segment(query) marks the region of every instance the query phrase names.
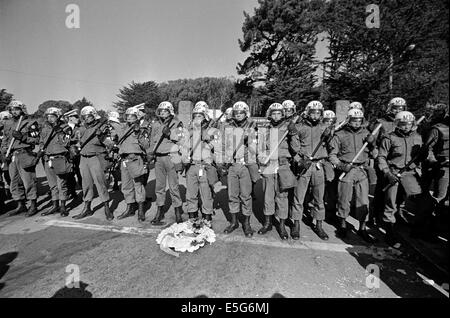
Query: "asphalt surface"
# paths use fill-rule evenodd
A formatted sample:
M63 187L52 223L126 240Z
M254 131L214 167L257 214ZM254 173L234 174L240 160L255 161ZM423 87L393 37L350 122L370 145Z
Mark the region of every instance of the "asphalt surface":
M154 202L149 203L145 222L139 223L135 217L121 220L106 221L98 197L92 205L96 211L93 216L76 222L70 217L82 211L81 190L77 201L68 204L73 207L68 218L63 218L58 215L43 217L39 215L29 218L22 216L4 217L5 210L0 212L0 297L238 297L344 297L348 298L419 297L448 297L448 278L435 271L412 250L405 246L399 249L387 248L377 231L371 231L381 241L373 246L369 246L352 231L345 242L335 236L335 227L327 222L324 227L331 239L327 242L321 241L306 223L302 223L300 241L281 241L275 229L263 237L255 233L254 238L245 238L241 227L229 235L222 234L226 224L226 194L226 190L218 194L213 228L218 235L216 242L191 253L183 253L178 257L164 253L155 242L161 227L151 226L150 221L156 212ZM50 207L46 184L39 165L40 188L39 207L41 212ZM261 227L262 217L262 198L258 197L254 202L255 216L251 220L255 231ZM112 206L116 217L126 208L119 192L112 194ZM80 288L66 288L66 281L73 273L74 265L79 269ZM366 266L378 268L380 281L367 276ZM171 207L167 212L164 220L167 226L174 222L174 213ZM154 177L151 173L147 196L154 198ZM181 178L182 189L185 189L184 178ZM187 220L187 213L182 217Z

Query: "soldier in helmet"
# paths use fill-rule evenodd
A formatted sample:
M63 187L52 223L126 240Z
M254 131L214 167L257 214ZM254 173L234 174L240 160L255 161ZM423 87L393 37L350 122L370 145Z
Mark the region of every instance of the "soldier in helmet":
M283 101L282 105L284 109L285 115L285 121L289 122L289 121L293 120L295 121L299 118L294 116L297 114L296 107L295 103L291 100L286 100L284 101Z
M10 192L10 179L8 170L8 166L7 162L0 159L1 170L0 171L0 185L2 193L3 196L1 198L4 203L8 197L9 199L11 195ZM0 144L4 137L4 124L5 124L7 120L11 119L12 115L9 111L4 111L0 112Z
M269 119L269 123L265 126L266 130L265 150L270 151L281 142L278 147L276 153L270 157L266 157L271 153L260 153L259 160L263 177L264 205L264 211L265 219L263 227L258 232L258 234L265 234L272 230L273 215L279 218L279 233L282 240L288 240L288 234L285 227L285 222L288 217L288 189L282 189L280 185L284 180L279 180L287 175L279 172L283 171L290 171L290 161L291 155L289 149L289 145L288 138L283 137L288 130L288 122L284 120L285 107L278 103L273 103L268 108L266 117ZM276 143L270 141L275 137Z
M229 204L231 216L231 221L228 227L223 231L228 234L232 232L239 227L237 215L240 211L242 206L242 213L244 216L243 230L246 237L252 237L254 232L250 224L250 217L253 213L252 208L252 179L250 169L250 165L256 165L256 153L254 163L252 163L252 153L250 150L256 138L255 129L255 122L250 119L250 113L248 105L244 102L240 101L234 104L232 110L232 120L229 125L225 127L225 150L224 161L226 165L219 163L217 168L225 174L227 173ZM230 144L237 145L229 149L227 139L227 135L235 139L235 143Z
M68 174L72 172L72 165L69 159L69 145L72 134L72 128L62 121L61 117L62 113L59 108L49 107L44 114L46 120L41 130L39 145L39 156L43 156L44 160L44 167L51 193L52 203L52 208L40 215L44 216L53 214L59 212L61 216L65 217L69 214L66 208L66 202L69 197L68 184L67 180Z
M355 109L362 110L360 111L364 112L364 109L361 103L357 101L354 101L349 105L348 110Z
M111 160L113 160L115 155L114 151L119 149L113 148L114 144L113 139L118 138L118 134L122 129L122 124L120 121L120 116L118 112L114 111L110 111L107 115L108 115L108 123L111 129L109 136L107 136L105 140L105 144L107 145L108 151L110 154ZM111 174L113 178L113 186L112 191L118 191L119 187L118 183L121 178L121 168L118 166L112 168ZM140 113L137 109L135 113Z
M323 146L324 141L326 143L331 139L331 129L322 123L324 108L321 102L317 101L312 101L307 104L305 111L307 115L301 124L297 124L296 133L293 139L292 147L296 154L294 159L297 163L300 174L295 192L293 213L294 225L294 229L291 234L293 239L299 239L299 224L303 214L304 198L310 185L312 188L312 217L316 220L316 224L313 228L314 232L323 240L328 240L328 236L323 229L322 224L325 217L325 208L323 199L325 188L325 176L323 166L324 162L328 156L327 148ZM320 145L316 153L312 152Z
M337 196L337 186L338 184L333 165L331 163L328 158L323 161L323 167L325 175L325 186L324 201L326 214L326 218L329 216L334 215L336 210ZM331 128L331 132L334 136L335 131L335 127L337 120L335 112L331 110L325 110L323 113L322 123L326 126ZM323 145L329 149L329 143Z
M82 180L80 171L79 167L80 161L80 154L78 149L77 144L80 138L79 134L80 132L80 122L79 113L78 109L74 109L67 112L63 115L68 125L72 130L72 134L71 139L69 143L69 148L70 160L72 164L72 172L68 174L67 179L67 184L69 192L69 196L72 198L77 198L76 188L77 182L80 187L82 186ZM76 175L76 180L74 179Z
M433 119L432 126L426 138L426 142L428 153L427 163L431 168L427 176L426 189L430 188L431 183L435 186L431 188L436 204L437 210L443 211L445 198L448 197L449 179L449 113L448 106L444 104L438 104L433 107Z
M86 106L81 109L81 116L84 121L84 126L80 128L80 135L79 145L81 157L80 162L80 169L82 177L82 181L84 208L81 213L73 217L75 219L81 219L93 214L91 205L94 195L94 185L95 185L100 198L103 203L105 215L107 220L114 219L113 213L110 211L109 204L110 199L105 174L108 168L107 155L107 150L104 141L107 135L107 119L101 119L96 110L93 106Z
M27 217L34 215L38 212L36 203L37 195L37 188L35 167L37 163L36 156L32 151L39 140L39 128L36 121L28 118L26 107L23 103L17 100L14 100L7 106L13 117L6 121L4 127L4 135L1 146L2 152L2 156L9 165L9 174L11 178L10 190L13 198L17 203L17 208L9 212L8 215L15 215L26 211L25 200L30 200L30 206L27 213ZM8 157L6 157L7 150L12 140L14 140ZM19 118L22 117L22 121L18 127Z
M344 172L344 177L338 181L338 200L337 205L338 227L337 235L345 239L347 234L346 219L350 213L350 205L352 198L353 192L355 192L355 215L359 222L359 229L357 233L363 240L369 243L374 243L375 239L368 234L366 227L369 203L369 189L368 178L365 166L367 165L375 147L375 139L364 126L364 113L358 109L352 109L348 111L347 122L343 129L335 133L329 145L329 159L336 169L339 176ZM366 141L369 145L353 163L352 162L356 155Z
M163 225L162 220L164 216L162 212L165 203L166 191L166 182L168 181L170 193L175 212L176 222L181 224L183 211L182 206L182 201L179 190L178 173L183 172L183 166L181 161L179 142L182 138L183 124L175 115L172 103L165 101L158 105L156 112L157 117L152 125L150 140L149 162L155 160L156 192L156 198L157 212L154 218L151 222L154 225Z
M415 125L415 116L411 113L407 111L400 111L395 116L395 129L382 139L381 145L379 149L378 160L378 168L384 173L384 186L389 185L385 193L383 221L386 228L386 240L389 245L396 245L398 238L395 231L396 198L398 189L401 187L406 195L406 199L413 201L411 207L415 208L415 212L416 218L415 231L419 231L422 227L420 215L426 215L426 212L432 204L429 194L423 192L419 181L420 167L420 163L427 154L422 148L422 137L413 129ZM416 159L410 166L406 166L412 159Z
M194 107L192 114L192 120L189 126L185 129L184 140L182 150L182 159L187 168L186 173L186 178L187 190L186 194L188 214L190 219L198 217L198 210L201 209L202 217L208 221L212 221L213 207L213 200L211 188L209 182L218 180L216 171L212 166L214 158L213 153L214 146L212 142L214 137L209 134L207 129L209 121L207 104L204 102L198 102ZM199 195L201 200L201 206L199 206Z
M131 216L138 210L138 221L145 221L145 211L144 206L146 198L145 189L145 178L147 174L148 167L146 163L147 161L146 150L149 146L149 138L148 131L140 125L141 114L138 109L131 107L125 111L125 123L114 129L118 139L117 141L118 153L121 159L120 171L121 173L121 189L124 196L127 208L117 219L122 219Z
M369 124L368 127L369 131L373 131L378 124L382 124L382 125L379 131L375 136L377 149L379 149L381 145L383 138L387 136L391 132L395 130L395 115L401 111L407 111L407 106L406 101L401 97L395 97L390 100L387 107L385 114L381 118L377 119ZM382 190L385 184L384 173L378 169L379 164L375 164L376 178L376 184L374 192L374 197L377 198L384 197L384 194ZM384 207L382 200L374 200L373 211L371 211L371 222L377 221L382 224L382 219Z

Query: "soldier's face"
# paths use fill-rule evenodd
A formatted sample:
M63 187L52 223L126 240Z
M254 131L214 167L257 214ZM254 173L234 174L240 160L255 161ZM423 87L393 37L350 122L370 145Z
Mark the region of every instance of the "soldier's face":
M53 115L49 114L51 115L47 115L47 121L51 124L55 124L57 120L57 116Z
M288 117L293 116L294 112L294 109L292 108L286 108L285 111L286 117Z
M89 124L93 122L95 119L93 115L87 115L83 117L85 118L84 119L85 123Z
M324 120L323 118L323 123L328 126L332 125L334 123L334 119L330 118L325 118Z
M394 115L400 112L400 111L404 111L405 109L405 107L401 106L392 106L391 111Z
M310 110L308 114L309 118L313 121L318 121L320 119L321 115L321 111L319 110Z
M244 111L233 111L233 116L237 121L241 121L245 119L246 117L246 112Z
M69 122L76 124L76 125L79 124L80 120L78 116L70 116L69 118Z
M277 122L281 120L282 118L282 112L280 111L274 111L271 113L271 117L273 121Z
M17 107L15 107L11 109L11 113L13 115L11 116L18 117L22 114L22 109Z
M412 122L399 122L397 126L400 130L401 131L404 133L408 133L412 130L413 124Z
M127 115L127 123L132 124L138 120L136 119L138 119L136 115Z
M163 109L159 111L159 116L163 119L167 118L168 116L169 118L170 112L168 110L164 109Z
M194 114L193 119L193 123L196 125L200 125L205 118L203 114Z
M353 128L353 129L357 129L361 127L362 123L362 118L351 118L349 122L349 126Z

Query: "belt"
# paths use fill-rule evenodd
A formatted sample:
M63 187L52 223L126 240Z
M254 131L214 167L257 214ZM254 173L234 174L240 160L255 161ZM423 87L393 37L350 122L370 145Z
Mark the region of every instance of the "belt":
M342 162L346 164L350 164L354 166L359 166L357 167L363 166L367 163L366 162L356 163L354 163L342 161Z
M105 152L101 152L103 153L99 153L90 155L85 155L81 154L81 156L86 158L90 158L100 155L106 155L106 154Z
M12 151L13 154L17 154L25 152L31 152L31 149L29 148L18 148L20 149L16 149Z
M120 154L121 159L122 158L126 158L132 155L142 157L145 155L142 153L124 153Z
M171 153L155 153L155 157L162 157L167 156Z

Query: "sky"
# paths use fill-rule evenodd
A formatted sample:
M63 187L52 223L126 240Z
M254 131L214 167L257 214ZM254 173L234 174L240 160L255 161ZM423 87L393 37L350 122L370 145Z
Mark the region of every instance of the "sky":
M238 41L242 36L243 10L252 14L258 0L68 0L0 0L0 88L5 88L17 98L26 103L30 112L34 112L41 103L47 100L66 100L73 103L84 96L98 107L106 110L110 109L120 88L133 81L138 82L151 81L162 82L183 78L237 76L236 64L245 60L247 54L240 51ZM76 4L80 11L80 28L68 28L65 21L71 12L65 12L68 4ZM325 55L323 41L319 46L319 55Z

